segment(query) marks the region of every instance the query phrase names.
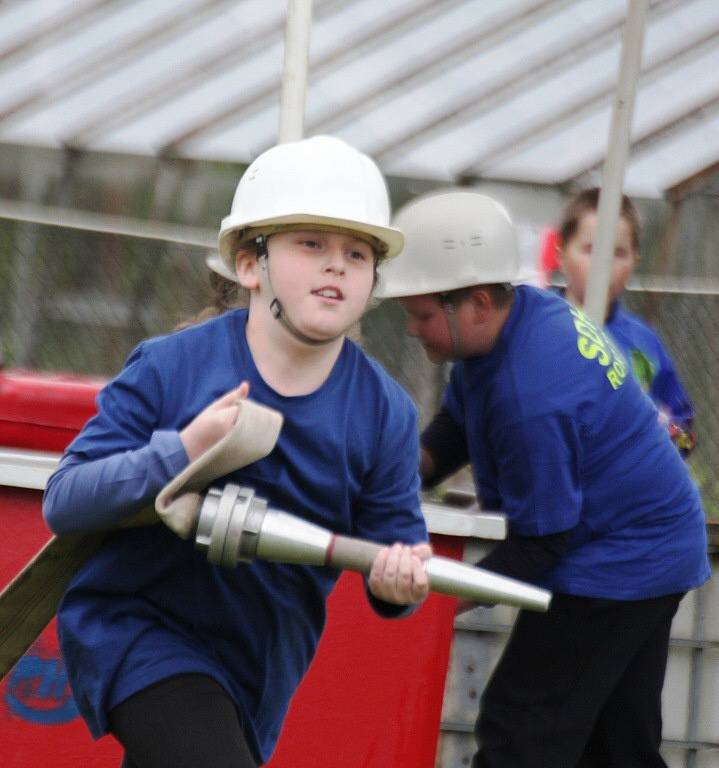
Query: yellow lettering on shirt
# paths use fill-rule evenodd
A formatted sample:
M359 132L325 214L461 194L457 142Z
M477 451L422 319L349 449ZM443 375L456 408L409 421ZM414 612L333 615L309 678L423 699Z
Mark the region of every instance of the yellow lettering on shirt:
M578 350L583 357L589 360L596 360L602 367L607 368L606 377L614 390L618 389L626 379L627 371L627 366L622 355L608 334L596 326L582 310L576 307L570 307L577 333L577 344Z
M581 354L586 358L591 360L596 358L602 366L607 366L610 360L609 356L605 348L600 344L593 342L587 336L578 335L578 348Z

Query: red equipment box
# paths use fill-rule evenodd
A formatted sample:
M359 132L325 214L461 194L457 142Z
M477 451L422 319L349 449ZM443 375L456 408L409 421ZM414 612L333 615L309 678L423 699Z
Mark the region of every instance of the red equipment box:
M376 617L367 604L360 575L345 573L328 601L328 622L315 659L293 702L277 749L269 765L273 768L428 768L434 767L446 672L453 629L454 599L432 595L415 615L405 620L387 621ZM54 620L0 684L0 739L3 768L35 768L40 764L59 768L103 768L121 763L121 749L111 736L93 743L74 705L58 651ZM16 371L0 373L0 448L60 452L95 410L94 399L101 381ZM0 556L0 587L8 583L50 536L41 518L41 491L0 485L0 523L7 539ZM436 553L461 558L463 541L450 537L433 538Z

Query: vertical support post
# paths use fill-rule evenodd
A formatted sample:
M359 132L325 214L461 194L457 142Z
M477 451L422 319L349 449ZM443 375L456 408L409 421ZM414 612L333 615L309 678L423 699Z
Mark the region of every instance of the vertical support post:
M278 143L300 140L303 135L310 34L312 15L312 0L288 0L288 6L285 36L285 50L280 102L280 112L278 138Z
M691 654L691 671L687 721L686 741L690 744L696 744L699 738L698 729L701 701L701 683L704 671L704 647L706 616L706 586L695 590L695 613L693 625L693 639L694 643ZM696 747L688 746L685 758L685 768L695 768L698 764L698 751Z
M629 8L624 32L617 87L614 102L607 155L603 166L601 190L598 211L598 228L588 280L585 301L585 310L592 320L600 326L604 323L616 232L621 204L625 167L629 146L635 93L641 65L641 54L649 0L629 0Z

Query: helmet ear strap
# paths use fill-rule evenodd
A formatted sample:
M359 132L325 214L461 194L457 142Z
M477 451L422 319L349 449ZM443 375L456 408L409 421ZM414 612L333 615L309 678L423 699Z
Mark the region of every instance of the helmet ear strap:
M457 359L461 358L461 342L459 326L457 315L457 304L453 292L444 292L439 294L438 298L448 323L452 344L453 358Z
M302 343L312 346L322 346L330 343L341 337L342 333L327 339L315 339L303 333L290 320L276 295L271 282L269 267L269 255L266 235L258 235L254 239L257 261L260 268L261 280L264 275L264 281L270 297L270 310L274 318L278 320L292 336Z

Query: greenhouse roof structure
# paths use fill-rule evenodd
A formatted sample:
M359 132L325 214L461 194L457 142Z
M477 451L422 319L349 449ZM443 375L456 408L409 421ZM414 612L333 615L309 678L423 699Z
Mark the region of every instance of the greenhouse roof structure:
M605 154L628 0L314 0L305 119L305 135L328 133L340 136L375 157L386 174L450 181L495 179L551 185L576 184L599 175ZM32 145L246 163L277 140L287 2L283 0L7 0L0 4L0 145ZM715 0L651 0L624 187L630 194L658 198L719 164L719 2Z

